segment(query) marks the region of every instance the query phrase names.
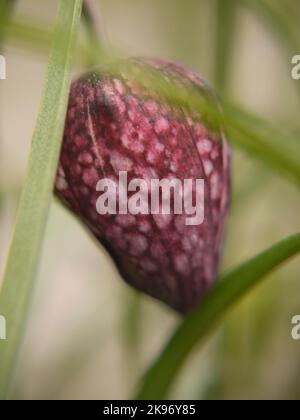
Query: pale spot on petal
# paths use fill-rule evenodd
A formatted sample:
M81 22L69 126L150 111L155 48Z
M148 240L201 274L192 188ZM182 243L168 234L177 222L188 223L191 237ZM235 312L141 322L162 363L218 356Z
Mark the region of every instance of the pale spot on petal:
M98 178L98 173L96 169L94 167L90 167L90 168L84 170L83 173L83 180L86 185L94 188L96 186L99 176Z
M144 270L148 272L154 272L158 270L158 268L156 264L150 259L148 258L146 258L142 260L141 265Z
M180 274L185 275L189 274L189 262L187 256L184 254L179 254L181 255L177 255L174 259L174 263L176 271Z
M153 218L156 224L160 229L164 229L169 225L172 220L172 217L174 217L170 214L156 214L158 215L153 215Z
M120 215L120 214L116 216L116 223L123 227L130 226L131 226L135 225L136 221L135 217L132 215L128 214Z
M132 169L133 163L131 159L125 156L124 156L116 151L114 151L111 153L110 162L115 172L124 171L128 171Z
M141 232L146 233L150 231L151 229L151 224L146 220L141 220L138 224L138 228Z
M150 101L145 102L144 106L147 111L151 114L153 114L157 112L158 108L158 106L156 102L154 101L148 100Z
M203 159L203 164L206 176L208 176L212 173L213 169L213 165L211 161L209 159L205 159L204 161Z
M141 255L142 254L147 250L148 246L148 242L146 238L142 235L137 233L135 234L130 234L126 235L126 239L129 241L130 245L130 251L132 255L137 256Z
M210 183L211 185L211 196L212 200L214 200L218 198L220 190L220 186L219 177L217 173L214 173L211 177Z
M169 123L167 119L163 117L159 117L155 122L155 131L159 134L160 134L168 130L169 128Z
M124 95L125 91L125 89L123 83L118 79L114 79L114 85L117 91L120 95Z
M58 177L57 176L56 185L57 190L62 191L66 190L68 187L68 185L66 181L63 177Z

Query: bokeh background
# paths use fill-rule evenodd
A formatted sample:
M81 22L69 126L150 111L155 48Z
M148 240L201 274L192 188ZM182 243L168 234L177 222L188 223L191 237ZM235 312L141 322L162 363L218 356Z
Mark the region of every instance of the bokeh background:
M179 317L160 303L139 295L122 282L109 257L58 202L54 201L51 208L29 323L21 353L21 359L14 396L21 399L124 399L131 397L145 369L158 353L179 321ZM177 380L170 397L184 399L300 399L300 343L291 339L291 318L300 312L300 262L298 258L276 272L250 294L230 313L204 346L195 349ZM49 49L43 32L29 41L22 37L22 22L51 32L56 16L57 0L18 0L4 48L7 65L7 81L0 81L1 178L0 183L0 271L3 272L41 93ZM218 22L216 0L101 0L102 30L109 45L131 55L157 56L179 61L201 73L215 87L218 83L216 66L219 62L216 51ZM300 82L291 79L291 55L300 54L300 50L291 54L260 11L245 5L243 0L237 0L237 15L226 88L226 97L288 132L299 133ZM300 195L296 188L240 151L235 149L233 167L233 202L224 255L222 270L231 267L286 236L300 230ZM293 18L300 12L298 0L274 1ZM78 53L73 76L84 70ZM83 44L86 40L83 30L79 38ZM282 148L287 147L283 138Z

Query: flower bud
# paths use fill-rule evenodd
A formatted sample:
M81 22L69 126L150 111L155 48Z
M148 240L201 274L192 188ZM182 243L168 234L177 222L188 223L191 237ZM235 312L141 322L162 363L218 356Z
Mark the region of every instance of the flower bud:
M188 86L203 95L212 96L204 82L197 74L171 62L151 59L132 59L130 63L135 72L115 74L108 69L90 73L73 82L71 89L63 142L56 182L56 193L87 227L111 255L125 281L137 289L162 301L181 313L187 313L199 303L216 278L220 251L229 205L230 175L230 158L229 147L220 127L209 123L197 110L189 110L170 102L161 94L135 79L136 75L147 69L163 77L172 86ZM211 98L216 110L218 106L215 100Z

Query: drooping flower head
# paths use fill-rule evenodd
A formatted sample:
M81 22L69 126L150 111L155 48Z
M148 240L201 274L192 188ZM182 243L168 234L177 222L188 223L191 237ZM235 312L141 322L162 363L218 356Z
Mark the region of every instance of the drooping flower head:
M230 165L229 147L220 127L209 122L198 110L188 110L169 101L149 85L140 83L140 77L146 69L163 78L172 90L176 86L187 86L208 97L217 110L218 107L204 81L195 73L171 62L151 59L131 59L130 66L135 70L131 73L121 72L117 74L104 69L87 74L72 83L63 142L56 183L56 193L106 248L114 260L123 278L133 287L162 301L181 313L187 313L199 303L217 276L219 257L229 205ZM175 210L175 189L170 190L170 211L163 214L161 200L156 213L151 212L151 180L180 180L182 189L177 191L184 205L185 181L192 180L192 202L194 203L197 191L195 191L196 180L204 180L203 204L202 209L204 218L201 224L186 224L187 217L191 217L183 204L182 212ZM116 187L113 191L121 194L117 194L110 212L99 212L100 180L111 181ZM138 191L141 197L150 198L139 213L129 208L128 202ZM126 174L128 186L134 180L141 181L124 196L124 186L119 186L120 174Z

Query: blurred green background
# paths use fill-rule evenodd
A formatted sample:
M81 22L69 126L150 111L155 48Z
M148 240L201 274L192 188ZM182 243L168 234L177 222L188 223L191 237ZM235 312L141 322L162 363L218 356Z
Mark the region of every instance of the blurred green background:
M18 371L15 397L23 399L125 399L131 397L144 370L158 353L180 318L161 304L147 297L138 295L122 282L109 257L94 243L83 229L57 202L53 202L51 210L30 320L21 354L21 363ZM254 7L259 1L235 0L236 15L227 16L229 1L203 0L100 0L104 35L109 45L132 55L157 56L179 61L201 73L220 93L289 133L299 133L300 82L291 79L291 57L300 53L300 31L298 38L299 51L287 48L286 39L260 7ZM190 399L300 399L300 343L291 339L291 318L300 312L300 262L298 258L272 275L234 309L207 343L193 352L172 391L171 398ZM48 47L41 33L30 41L12 26L7 35L4 52L7 63L7 80L0 82L1 177L0 182L0 267L2 275L12 229L46 68ZM222 269L231 267L286 236L300 230L300 199L297 188L235 149L233 167L233 200ZM51 31L56 16L57 0L18 0L13 15L13 22L30 24ZM299 0L273 0L262 3L271 4L293 25L300 13ZM231 38L227 44L222 31L224 18L229 23ZM85 69L78 63L74 69L74 77ZM83 30L80 35L81 44L87 41ZM229 58L226 65L223 55L224 47ZM286 140L282 138L282 148L286 147Z

